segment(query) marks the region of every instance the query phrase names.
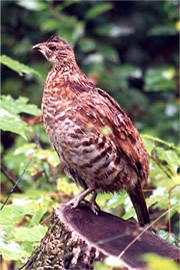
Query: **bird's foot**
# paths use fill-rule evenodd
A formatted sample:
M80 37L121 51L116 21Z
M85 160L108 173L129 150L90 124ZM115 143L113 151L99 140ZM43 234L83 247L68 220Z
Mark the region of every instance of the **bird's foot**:
M100 208L97 204L95 200L96 200L97 193L96 192L93 188L89 188L83 192L78 196L74 198L67 203L67 205L71 205L71 208L76 208L82 200L83 202L84 200L85 204L86 204L90 207L93 212L93 213L97 215L98 213L96 209L96 207L99 211L100 209ZM86 201L85 198L85 197L91 193L92 193L93 191L93 193L92 197L90 201Z

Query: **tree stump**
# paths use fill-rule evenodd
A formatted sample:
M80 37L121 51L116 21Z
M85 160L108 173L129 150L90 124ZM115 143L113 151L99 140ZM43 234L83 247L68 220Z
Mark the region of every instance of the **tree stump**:
M53 213L48 231L42 240L40 245L35 251L33 255L28 261L26 265L26 270L59 270L57 269L66 270L86 270L93 269L93 263L96 261L103 261L106 256L119 256L124 250L129 243L133 241L135 237L141 233L143 229L136 224L130 222L101 211L98 211L98 215L95 215L90 208L84 205L81 205L75 209L71 209L70 205L56 208ZM128 269L145 269L146 265L143 260L142 255L149 252L158 254L158 255L171 258L174 260L178 261L179 249L160 238L151 231L145 231L124 253L121 257Z

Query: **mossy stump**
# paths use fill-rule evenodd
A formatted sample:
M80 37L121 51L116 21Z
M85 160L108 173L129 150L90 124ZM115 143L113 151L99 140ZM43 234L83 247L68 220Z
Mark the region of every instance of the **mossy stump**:
M42 240L40 245L28 261L25 269L30 270L88 270L93 269L93 265L95 261L103 261L106 256L117 256L122 253L129 243L133 241L135 237L142 232L142 228L135 224L101 211L100 210L96 216L86 205L81 205L75 209L73 209L69 206L65 206L56 208L53 213L48 231ZM146 265L143 260L142 255L149 252L158 254L158 255L171 258L174 260L178 261L179 249L160 238L151 231L146 231L122 254L121 258L127 267L126 269L146 269Z

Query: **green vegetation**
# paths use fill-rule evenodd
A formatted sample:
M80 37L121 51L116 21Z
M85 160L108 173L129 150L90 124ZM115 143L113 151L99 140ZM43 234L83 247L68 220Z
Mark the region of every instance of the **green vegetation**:
M178 38L180 27L178 8L178 1L93 1L63 1L17 0L15 1L2 1L2 54L1 58L2 68L2 91L0 113L2 136L1 154L2 158L2 171L1 180L2 186L1 203L5 201L15 182L19 180L18 187L14 191L0 213L1 226L0 233L0 250L5 264L11 263L11 269L18 267L29 257L44 235L47 229L49 218L53 208L77 195L80 190L63 172L62 167L56 154L50 145L42 123L33 124L31 120L33 116L41 116L40 107L43 87L50 65L41 55L31 51L31 47L38 42L45 41L51 34L58 34L73 45L77 59L82 70L100 87L105 90L117 100L135 123L142 136L150 158L150 172L148 183L145 188L146 200L151 213L156 218L169 209L169 213L154 225L158 235L173 244L177 245L178 221L178 192L180 184L178 166L179 150L178 145L178 90L179 86L178 73ZM102 209L127 219L135 216L135 212L125 191L113 194L102 194L98 195L97 201ZM177 269L175 265L171 262L150 254L146 259L149 264L150 269L169 269ZM96 265L94 269L109 269L108 263L104 265ZM110 131L105 129L105 133Z

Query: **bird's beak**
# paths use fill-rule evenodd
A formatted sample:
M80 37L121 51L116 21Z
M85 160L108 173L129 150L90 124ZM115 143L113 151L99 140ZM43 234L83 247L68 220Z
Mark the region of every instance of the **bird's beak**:
M41 49L41 45L39 44L37 44L33 46L32 49L33 50L40 50Z

